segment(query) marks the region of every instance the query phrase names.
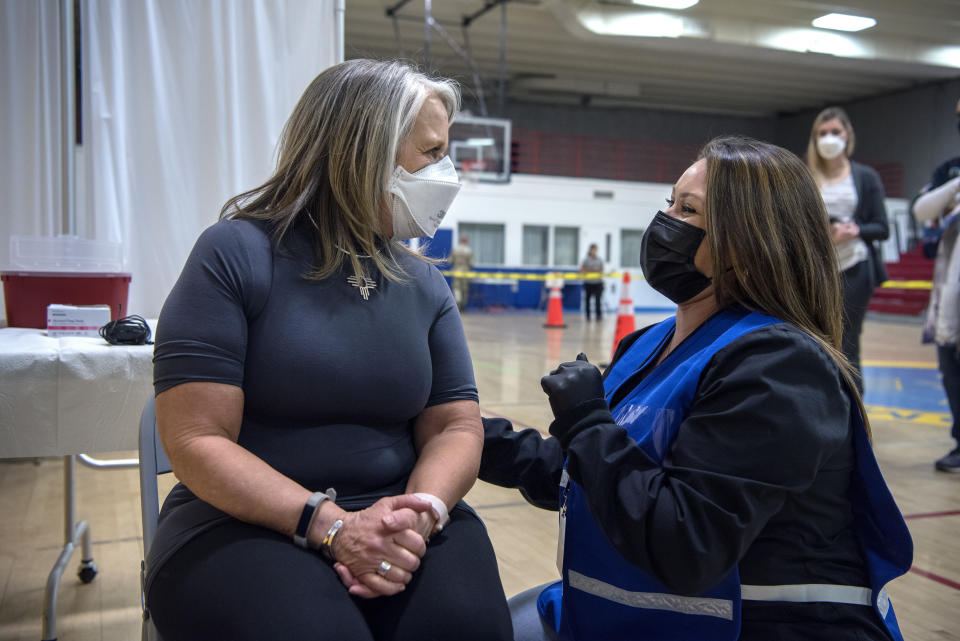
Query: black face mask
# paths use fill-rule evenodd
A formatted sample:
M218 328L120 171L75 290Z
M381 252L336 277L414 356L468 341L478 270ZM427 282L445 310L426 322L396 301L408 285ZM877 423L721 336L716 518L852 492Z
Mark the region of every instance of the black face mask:
M687 301L711 284L711 279L699 272L694 264L694 258L706 231L658 211L642 238L640 262L644 276L653 288L677 304Z

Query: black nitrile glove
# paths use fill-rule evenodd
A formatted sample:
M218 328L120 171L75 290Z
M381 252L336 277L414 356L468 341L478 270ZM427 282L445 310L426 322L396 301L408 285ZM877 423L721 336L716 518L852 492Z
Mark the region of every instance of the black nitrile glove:
M580 430L572 430L577 420L590 411L606 405L601 373L596 367L588 362L585 354L580 353L575 361L563 363L549 374L541 379L541 385L548 398L556 420L550 426L550 433L559 439L564 448Z

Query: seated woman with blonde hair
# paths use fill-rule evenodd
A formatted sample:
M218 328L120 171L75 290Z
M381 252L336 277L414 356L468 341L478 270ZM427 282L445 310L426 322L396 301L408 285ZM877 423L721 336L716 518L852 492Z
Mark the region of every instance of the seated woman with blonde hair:
M156 411L159 434L179 481L164 503L154 544L147 556L146 605L164 640L262 640L510 639L510 621L493 551L482 522L461 500L475 480L482 447L482 428L472 366L456 304L440 271L398 241L433 234L460 186L447 152L449 125L460 104L457 88L450 80L430 78L401 63L352 60L327 69L308 86L284 128L276 171L263 185L229 200L220 221L202 233L160 315L155 352Z

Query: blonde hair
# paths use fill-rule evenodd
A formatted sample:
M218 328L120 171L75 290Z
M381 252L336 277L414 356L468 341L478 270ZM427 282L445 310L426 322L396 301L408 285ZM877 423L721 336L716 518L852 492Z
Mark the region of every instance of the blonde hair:
M774 316L795 326L815 340L835 363L860 408L869 435L870 426L854 381L855 372L841 351L842 316L841 278L835 250L830 238L828 218L819 189L805 164L789 151L767 143L743 137L720 137L709 142L699 154L707 163L705 213L706 239L711 250L713 274L725 275L714 279L715 296L721 306L738 303L748 308Z
M404 275L395 251L418 255L397 242L384 242L381 229L384 214L391 210L390 179L396 167L401 146L411 132L424 101L433 94L442 101L451 122L460 108L460 92L454 80L431 77L402 62L359 59L336 64L319 74L305 90L285 125L278 146L278 161L273 175L263 184L229 199L221 210L221 218L267 220L278 245L296 225L308 236L315 259L307 278L324 279L339 271L348 260L358 279L367 275L358 258L369 255L375 268L391 280L400 281Z
M826 160L821 156L817 147L817 131L824 123L835 119L840 121L847 135L845 150L845 156L849 158L853 153L855 146L855 133L848 114L840 107L833 106L822 110L815 119L811 128L807 149L807 164L818 185L823 185Z

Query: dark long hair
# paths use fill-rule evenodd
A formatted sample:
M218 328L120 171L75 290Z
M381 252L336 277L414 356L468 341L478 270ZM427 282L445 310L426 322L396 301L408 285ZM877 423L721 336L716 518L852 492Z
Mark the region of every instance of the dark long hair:
M714 274L725 274L714 280L715 293L720 306L737 303L791 323L819 343L837 365L842 376L857 400L866 422L867 418L854 381L854 371L841 349L842 325L841 278L835 250L830 238L828 218L820 191L807 166L795 154L774 145L743 137L721 137L710 141L699 154L707 162L705 221Z

